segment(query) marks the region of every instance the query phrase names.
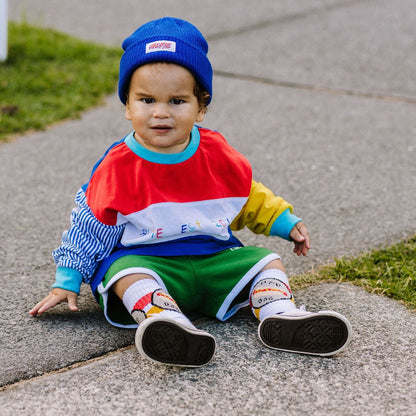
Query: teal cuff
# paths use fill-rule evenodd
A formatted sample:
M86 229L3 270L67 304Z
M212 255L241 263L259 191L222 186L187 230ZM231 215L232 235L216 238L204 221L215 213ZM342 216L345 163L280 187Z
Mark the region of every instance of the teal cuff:
M292 214L288 208L276 219L271 228L270 232L270 236L277 236L285 239L289 241L293 241L290 237L290 233L293 228L298 222L302 221L302 219Z
M80 293L80 289L83 279L82 275L76 270L70 268L58 267L56 271L55 282L52 286L52 288L59 288L67 290L72 291L78 294Z

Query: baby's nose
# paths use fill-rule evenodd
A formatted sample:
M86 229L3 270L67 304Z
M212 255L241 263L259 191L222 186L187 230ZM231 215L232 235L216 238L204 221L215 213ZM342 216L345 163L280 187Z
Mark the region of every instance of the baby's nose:
M166 104L162 103L158 103L154 106L154 110L153 114L155 118L165 118L169 117L169 112Z

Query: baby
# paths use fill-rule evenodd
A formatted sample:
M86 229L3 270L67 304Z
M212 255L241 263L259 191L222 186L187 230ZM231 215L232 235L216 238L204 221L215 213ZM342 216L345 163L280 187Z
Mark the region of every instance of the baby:
M260 339L267 347L284 351L329 356L343 351L350 338L351 327L347 319L338 313L330 311L314 313L296 307L280 255L261 247L244 246L232 233L247 226L253 232L293 241L296 255L306 255L310 247L310 237L302 220L294 215L290 204L253 179L251 167L246 158L229 145L219 132L196 126L203 120L212 96L212 68L207 56L207 42L197 28L183 20L167 17L144 24L123 42L124 53L120 61L119 96L125 107L126 118L131 121L133 131L110 147L93 169L89 182L81 187L77 193L69 230L63 234L62 244L53 254L57 266L56 279L51 292L29 312L34 317L66 300L71 311L78 310L77 299L82 281L89 284L108 321L119 327L136 328L136 345L142 356L159 363L183 366L201 366L209 363L215 354L216 342L212 335L195 327L186 315L195 312L224 321L248 304L259 321L258 334Z

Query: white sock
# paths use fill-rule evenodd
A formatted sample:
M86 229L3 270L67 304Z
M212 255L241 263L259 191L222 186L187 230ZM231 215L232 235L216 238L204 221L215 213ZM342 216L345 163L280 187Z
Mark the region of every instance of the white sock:
M149 317L157 315L162 317L178 320L185 324L193 326L189 320L180 310L178 306L171 296L162 288L156 280L151 278L139 280L128 287L123 296L123 303L134 319L139 324Z
M258 274L255 278L251 287L250 294L250 305L254 314L260 322L261 321L270 316L296 309L293 297L287 276L281 269L266 269Z

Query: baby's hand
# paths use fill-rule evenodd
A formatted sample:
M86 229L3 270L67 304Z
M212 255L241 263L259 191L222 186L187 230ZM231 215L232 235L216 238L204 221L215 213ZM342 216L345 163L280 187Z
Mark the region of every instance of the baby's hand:
M298 222L293 228L290 233L290 237L294 240L295 245L294 251L299 257L301 254L306 255L309 249L310 249L311 243L309 235L305 225L301 222Z
M77 302L78 295L74 292L63 289L57 288L53 288L51 292L42 300L32 308L29 312L30 315L35 316L42 313L55 306L62 302L68 302L68 306L71 311L78 311Z

